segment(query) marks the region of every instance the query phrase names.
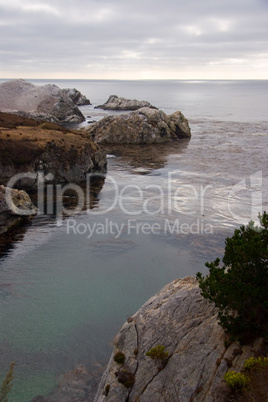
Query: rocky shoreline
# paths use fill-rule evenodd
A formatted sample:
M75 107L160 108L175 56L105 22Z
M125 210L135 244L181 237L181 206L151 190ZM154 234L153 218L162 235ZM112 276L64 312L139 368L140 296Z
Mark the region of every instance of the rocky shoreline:
M107 164L106 153L83 132L71 130L51 122L41 123L35 120L12 114L0 112L0 144L1 148L0 159L0 185L10 186L10 180L15 181L12 185L12 196L15 204L20 200L25 203L30 202L30 198L26 193L18 190L36 191L40 174L45 178L47 184L54 184L81 183L85 182L88 174L99 173L105 173ZM1 186L0 207L1 245L7 243L1 238L6 236L7 231L17 225L27 222L30 216L26 217L17 208L15 213L7 206L5 197L6 189Z
M21 80L0 84L0 142L2 151L0 157L0 233L5 236L10 229L26 221L38 212L25 190L35 189L39 174L48 175L47 183L82 183L88 174L96 172L106 173L106 155L110 144L120 145L129 144L159 144L191 138L191 132L187 119L178 111L169 116L145 101L128 100L112 95L105 104L99 106L106 110L129 110L128 114L106 117L85 129L72 130L57 124L83 121L76 105L87 104L88 100L78 90L61 90L55 86L36 87ZM194 395L197 399L203 395L213 395L214 388L220 384L220 375L227 369L223 359L232 353L232 349L228 352L218 345L222 341L224 336L216 321L215 309L204 302L193 278L173 281L147 302L134 316L129 318L115 339L113 354L101 380L102 369L96 374L91 374L82 366L63 376L58 387L47 397L37 396L33 401L94 401L113 401L130 400L150 401L158 395L155 400L162 401L164 397L173 400L179 396L181 401L188 401ZM164 344L169 353L168 361L160 368L146 357L146 353L156 342ZM10 191L4 186L15 174L28 172L28 177L16 181L17 188ZM206 378L197 370L193 370L193 365L198 366L202 361L214 367L206 373ZM123 353L125 357L123 364L119 365L113 358L117 352ZM8 191L15 209L9 205L6 197ZM207 346L200 348L206 342L204 337L210 337ZM189 370L193 373L189 388ZM190 367L185 363L188 358L192 361ZM215 358L218 362L221 356L221 361L215 369ZM24 209L33 212L24 216ZM183 371L178 371L177 366L183 365ZM14 97L15 89L20 93ZM186 382L181 382L181 378L187 378ZM105 144L105 150L98 145ZM196 361L191 360L196 353ZM206 362L206 354L211 357ZM131 386L124 386L130 381ZM210 355L211 348L215 351Z
M55 85L36 86L22 79L4 82L0 86L0 142L1 146L0 163L0 184L7 185L10 179L19 173L28 173L15 182L18 189L31 190L37 187L39 175L41 171L49 184L66 183L80 183L86 180L86 174L97 172L106 173L106 152L98 146L113 144L117 145L132 144L159 144L178 140L182 138L190 139L191 131L187 120L179 110L169 116L146 101L129 100L112 94L105 104L96 107L106 110L119 110L130 111L126 114L106 117L92 124L86 129L70 130L57 123L78 123L86 120L77 106L90 104L89 100L76 89L61 89ZM6 230L11 219L5 219L2 212L2 228L7 221ZM13 216L12 223L16 221ZM16 220L21 223L21 218Z

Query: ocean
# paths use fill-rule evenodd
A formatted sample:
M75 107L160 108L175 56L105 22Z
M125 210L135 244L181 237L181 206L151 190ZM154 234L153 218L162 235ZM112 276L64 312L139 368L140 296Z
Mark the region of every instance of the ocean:
M0 260L0 383L12 360L16 361L11 399L15 402L29 402L35 395L46 395L54 388L59 377L81 363L91 372L106 364L112 351L112 341L120 327L140 306L166 284L176 278L207 271L205 263L223 255L225 238L232 235L234 229L252 219L257 220L258 213L268 208L268 166L267 162L268 124L268 81L171 81L31 80L35 85L55 84L62 88L76 88L89 98L92 105L80 107L87 119L98 120L108 113L93 107L105 102L111 94L133 99L146 100L168 114L180 109L190 123L192 138L165 145L120 147L111 146L106 149L108 160L108 172L90 200L90 208L63 218L47 215L37 216Z

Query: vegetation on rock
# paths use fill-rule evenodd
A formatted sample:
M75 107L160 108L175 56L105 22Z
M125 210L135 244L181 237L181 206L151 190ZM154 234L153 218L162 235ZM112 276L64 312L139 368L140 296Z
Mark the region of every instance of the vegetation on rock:
M151 348L150 350L146 352L146 356L148 356L152 358L154 360L164 360L168 357L169 353L168 351L165 351L165 346L161 345L156 345L156 346Z
M229 371L224 375L224 379L228 386L233 390L241 389L246 387L249 382L249 378L242 373L233 371Z
M114 361L118 363L119 364L124 364L125 360L125 354L122 352L121 351L117 352L114 356Z
M205 264L209 269L209 275L205 277L199 272L197 276L202 295L207 299L215 304L219 309L218 317L219 323L232 340L237 340L243 343L247 343L260 336L267 339L268 331L268 300L267 296L268 282L268 215L265 211L262 216L259 216L260 222L260 226L255 226L252 221L246 227L241 225L240 229L236 229L233 236L225 240L225 252L222 260L225 265L221 266L219 257L213 262Z
M124 368L117 373L116 372L118 382L123 385L127 388L131 388L133 385L135 381L135 375L130 371L126 368Z
M258 356L260 357L251 357L245 361L243 368L246 369L250 369L253 367L257 367L255 366L262 367L268 367L268 357Z

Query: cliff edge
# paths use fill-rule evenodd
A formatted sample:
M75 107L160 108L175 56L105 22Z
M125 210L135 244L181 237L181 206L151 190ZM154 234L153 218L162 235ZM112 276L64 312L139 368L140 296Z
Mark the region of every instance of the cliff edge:
M227 385L222 380L224 375L231 366L233 370L240 371L246 359L254 354L260 348L261 340L257 340L253 345L240 347L236 342L226 347L224 330L217 324L217 309L201 296L197 281L192 276L175 280L166 286L144 304L138 312L128 319L119 332L114 341L114 350L100 383L94 402L112 401L116 402L129 401L149 402L176 401L184 402L195 401L224 401L229 392ZM167 357L163 359L153 359L145 354L155 345L163 345L168 353Z

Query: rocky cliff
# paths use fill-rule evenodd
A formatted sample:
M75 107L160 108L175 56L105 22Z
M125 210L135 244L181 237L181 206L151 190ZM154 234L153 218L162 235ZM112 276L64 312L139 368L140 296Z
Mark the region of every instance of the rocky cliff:
M106 370L100 383L94 402L117 402L130 401L149 402L178 401L182 402L197 401L213 402L226 400L229 391L227 386L221 379L231 366L233 370L240 371L245 360L252 355L259 349L261 340L257 340L254 345L241 347L234 343L227 347L224 342L225 334L217 322L217 309L201 296L197 282L192 276L187 278L174 280L144 304L138 312L128 319L119 332L114 341L114 350ZM152 359L145 354L155 345L162 345L169 354L165 357Z
M94 108L99 108L105 110L121 110L132 111L137 110L144 107L148 107L150 108L157 109L156 108L146 101L139 101L135 99L133 100L128 99L121 97L116 96L118 95L111 95L106 102L102 105L97 106Z
M106 172L106 155L84 132L74 131L66 129L54 123L46 123L38 124L33 120L26 119L10 114L5 114L0 112L0 143L1 147L0 160L0 183L7 184L8 180L16 174L21 172L33 174L32 178L26 179L20 184L20 188L26 188L33 187L36 182L37 173L41 171L45 174L51 174L51 183L79 183L85 181L87 173L100 172Z
M75 89L61 89L55 85L36 86L21 79L4 82L0 86L0 110L3 112L15 113L42 121L49 121L59 123L79 123L85 120L83 115L77 106L83 104L90 104L89 100L84 97L80 92Z
M97 143L102 144L145 144L162 143L180 139L181 138L189 138L191 134L188 122L182 113L178 111L168 116L162 111L156 109L152 109L147 106L130 113L106 117L101 120L93 124L88 128L86 130Z

